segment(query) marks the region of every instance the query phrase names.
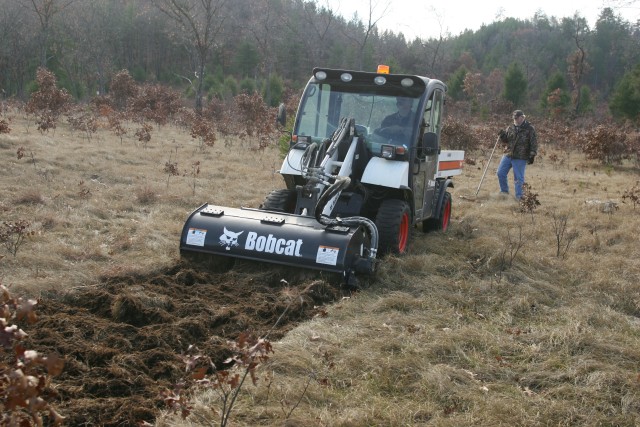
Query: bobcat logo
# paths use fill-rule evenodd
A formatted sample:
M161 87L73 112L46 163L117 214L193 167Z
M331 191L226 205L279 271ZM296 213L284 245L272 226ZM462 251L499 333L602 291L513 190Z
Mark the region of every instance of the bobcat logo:
M220 237L220 242L219 242L221 246L225 246L225 250L230 250L234 246L239 246L238 240L238 236L240 236L244 231L236 233L228 231L225 226L224 233Z

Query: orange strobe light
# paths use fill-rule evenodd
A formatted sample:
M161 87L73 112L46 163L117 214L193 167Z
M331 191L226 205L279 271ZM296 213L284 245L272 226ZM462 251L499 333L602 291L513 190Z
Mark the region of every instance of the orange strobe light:
M377 72L380 74L389 74L390 70L390 67L387 65L378 65Z

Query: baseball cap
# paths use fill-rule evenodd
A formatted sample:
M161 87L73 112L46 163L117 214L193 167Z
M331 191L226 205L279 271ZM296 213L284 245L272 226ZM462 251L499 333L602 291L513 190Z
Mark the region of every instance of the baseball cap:
M513 118L516 118L520 116L525 116L522 110L515 110L513 113Z

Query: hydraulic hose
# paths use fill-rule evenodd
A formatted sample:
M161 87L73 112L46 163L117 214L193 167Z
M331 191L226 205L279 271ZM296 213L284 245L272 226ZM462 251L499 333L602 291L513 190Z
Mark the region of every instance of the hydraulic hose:
M370 251L370 258L375 260L377 253L378 243L379 239L377 227L373 221L365 217L356 216L352 217L348 217L340 220L331 220L336 222L336 224L341 224L351 226L363 225L369 230L371 238Z
M317 161L318 148L318 144L314 142L308 145L305 150L301 159L301 169L304 174L306 171L309 167L313 167Z
M349 130L355 127L355 121L353 118L349 119L350 118L343 117L340 121L338 128L334 132L332 136L332 141L330 146L327 151L327 156L331 157L342 141Z
M319 198L314 212L315 217L318 222L323 223L322 218L322 212L326 204L336 195L349 186L351 179L348 177L337 177L335 183L330 186Z
M318 222L326 226L333 225L357 226L361 225L367 228L371 236L370 251L370 259L376 259L378 244L379 239L377 227L373 221L365 217L356 216L338 219L333 219L322 214L325 205L336 195L349 186L351 181L349 177L338 177L335 183L330 186L322 195L319 199L314 212L315 217Z

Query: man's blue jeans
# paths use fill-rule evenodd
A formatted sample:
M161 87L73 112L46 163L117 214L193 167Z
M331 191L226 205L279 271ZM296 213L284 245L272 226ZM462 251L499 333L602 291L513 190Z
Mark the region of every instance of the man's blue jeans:
M509 171L513 168L515 193L515 197L519 200L522 196L522 188L525 177L525 171L527 160L519 159L513 159L505 154L502 158L498 167L497 174L501 192L505 193L509 193L508 176Z

